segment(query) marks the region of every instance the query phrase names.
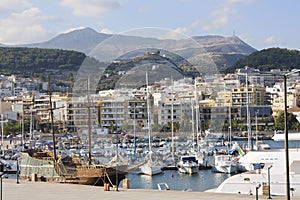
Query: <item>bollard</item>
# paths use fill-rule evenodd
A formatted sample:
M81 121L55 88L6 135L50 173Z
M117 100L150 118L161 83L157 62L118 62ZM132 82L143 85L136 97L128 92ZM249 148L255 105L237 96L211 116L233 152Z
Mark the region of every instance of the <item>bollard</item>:
M266 183L264 181L262 187L263 195L268 195L269 193L269 185Z
M36 182L37 180L37 174L36 173L32 173L31 180L32 182Z
M104 191L110 191L110 187L109 183L104 183Z
M125 189L129 189L129 180L128 179L124 179L123 182L123 188Z

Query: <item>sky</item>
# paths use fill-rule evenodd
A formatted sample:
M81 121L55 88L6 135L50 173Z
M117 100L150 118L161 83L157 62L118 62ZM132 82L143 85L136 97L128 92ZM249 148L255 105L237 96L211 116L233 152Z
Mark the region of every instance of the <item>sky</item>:
M294 0L180 0L0 0L0 44L25 44L46 41L54 37L59 34L83 27L89 27L99 32L116 34L146 27L152 27L173 30L188 36L197 36L212 35L231 36L234 34L250 45L258 50L275 47L300 50L300 41L299 34L300 30L299 17L300 1Z

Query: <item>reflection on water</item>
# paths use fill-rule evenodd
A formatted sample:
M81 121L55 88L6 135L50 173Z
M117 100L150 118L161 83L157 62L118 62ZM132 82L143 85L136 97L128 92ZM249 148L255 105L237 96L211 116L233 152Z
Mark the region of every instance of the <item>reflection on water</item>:
M215 188L219 186L225 179L232 175L220 173L215 173L210 170L199 170L198 174L186 175L188 174L181 174L176 170L167 170L160 174L152 177L135 173L128 173L127 177L130 183L130 188L137 189L153 189L157 190L157 184L164 182L168 184L171 190L186 190L199 191L203 191ZM284 141L265 140L264 142L270 145L271 149L275 149L284 148ZM299 148L299 141L289 141L289 148ZM245 146L247 143L247 141L237 141L241 146ZM253 140L253 144L256 142Z
M130 188L135 189L158 189L156 184L164 182L168 184L171 190L185 190L200 191L204 191L209 189L216 188L220 184L227 178L231 175L227 175L229 174L215 173L211 172L211 170L201 170L196 174L189 175L180 173L176 170L166 170L161 174L154 176L149 176L141 175L134 173L128 173L127 177L130 183Z

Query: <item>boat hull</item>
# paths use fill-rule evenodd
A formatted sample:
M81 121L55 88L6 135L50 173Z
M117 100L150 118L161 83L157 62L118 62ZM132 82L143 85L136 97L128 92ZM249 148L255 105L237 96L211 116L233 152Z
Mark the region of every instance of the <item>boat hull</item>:
M199 168L199 164L195 156L182 156L181 155L180 160L177 165L178 169L179 172L182 173L189 174L193 174L198 173Z
M255 171L250 171L252 172L247 172L240 174L235 175L230 177L223 182L215 191L217 193L222 193L245 194L254 194L256 190L257 184L260 182L261 186L258 190L258 195L268 195L268 176L266 173L262 173ZM270 194L275 196L280 195L286 195L286 182L285 178L286 178L284 174L278 175L271 174L270 187ZM294 190L291 190L292 196L300 196L300 182L295 180L300 180L300 175L293 175L293 178L291 179L290 186Z
M189 174L193 174L198 173L199 167L199 165L193 165L195 166L187 165L178 165L178 171L181 173Z
M152 176L157 175L162 173L162 166L159 165L153 162L148 162L146 163L140 167L140 170L141 174L148 175L148 176Z
M214 158L215 162L213 168L212 166L212 171L218 173L223 173L230 174L237 173L238 171L238 166L236 160L230 155L216 155Z
M115 185L121 182L121 180L125 179L126 172L117 170L114 168L104 165L77 166L75 165L70 166L66 166L59 162L54 162L54 159L50 157L33 157L26 153L21 153L20 162L20 177L24 179L36 179L33 181L44 181L62 183L81 184L86 185L103 186L105 182L111 185Z
M214 166L212 167L212 171L218 173L223 173L230 174L237 173L238 169L237 171L237 165L228 165L226 166Z

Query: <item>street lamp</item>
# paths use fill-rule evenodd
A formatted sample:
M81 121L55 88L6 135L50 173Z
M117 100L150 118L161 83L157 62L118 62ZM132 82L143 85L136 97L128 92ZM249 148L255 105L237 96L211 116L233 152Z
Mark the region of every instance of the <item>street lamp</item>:
M284 120L285 138L285 147L286 165L286 192L287 200L290 200L290 185L289 168L289 155L288 132L287 119L288 121L287 114L288 116L287 107L287 77L292 74L299 72L300 72L300 69L297 69L283 75L284 79Z
M268 199L273 199L271 198L270 189L270 169L274 166L270 165L268 168Z

